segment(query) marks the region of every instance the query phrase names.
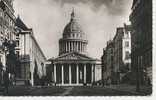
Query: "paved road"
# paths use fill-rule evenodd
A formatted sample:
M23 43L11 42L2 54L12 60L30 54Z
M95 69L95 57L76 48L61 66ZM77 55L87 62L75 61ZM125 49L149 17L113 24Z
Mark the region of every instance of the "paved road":
M8 96L127 96L140 95L135 93L129 92L121 91L109 88L99 87L27 87L18 86L14 87L10 87L9 89L9 93Z
M67 90L65 91L61 94L59 95L62 96L66 96L70 94L74 87L69 87L65 88Z

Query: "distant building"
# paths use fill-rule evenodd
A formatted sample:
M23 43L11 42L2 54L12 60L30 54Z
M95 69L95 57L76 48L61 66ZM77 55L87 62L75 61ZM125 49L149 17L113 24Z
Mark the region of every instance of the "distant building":
M133 31L132 32L132 56L131 54L132 60L132 71L133 71L135 76L134 81L135 81L137 76L141 83L142 84L151 84L152 82L152 0L133 0L132 11L131 15L130 16L130 20L132 24Z
M102 76L103 84L106 85L112 84L113 81L112 76L114 67L113 66L113 58L114 44L112 40L111 40L107 42L107 45L103 52L103 56L101 57L102 63Z
M45 81L47 85L51 85L49 84L53 83L55 82L51 79L53 78L51 64L51 60L47 60L45 63L46 73L46 80Z
M33 33L32 29L30 29L24 24L22 20L18 17L16 20L16 28L18 32L19 36L19 57L21 66L20 67L20 75L19 80L21 80L25 81L25 84L31 84L32 86L36 85L40 85L41 82L39 81L43 78L42 77L46 75L46 70L45 66L46 58L43 53L34 36Z
M116 74L118 75L115 75L119 77L117 78L115 79L117 79L116 82L117 83L121 83L125 80L123 80L125 75L131 71L131 56L130 58L131 52L131 26L129 25L124 24L124 27L121 27L117 28L116 34L113 40L114 42L114 69L113 69Z
M88 42L85 37L85 34L80 27L80 26L75 17L75 12L73 11L71 15L71 19L69 23L66 26L63 32L63 39L62 37L59 41L59 56L56 58L50 59L50 60L52 63L51 67L52 73L51 71L52 80L56 85L63 86L76 86L87 85L91 85L96 81L101 80L101 68L100 61L98 60L87 56L87 46Z
M5 71L7 70L9 74L9 76L15 76L16 70L15 72L16 64L16 57L14 48L16 45L16 38L15 23L16 17L15 19L13 5L13 0L0 0L0 61L1 65L0 78L0 83L4 81L2 80L3 74L4 69ZM13 55L11 54L12 52L13 54Z
M105 75L106 73L106 61L107 57L106 52L106 48L103 49L103 54L101 58L101 62L102 72L102 82L104 86L106 83L107 76Z

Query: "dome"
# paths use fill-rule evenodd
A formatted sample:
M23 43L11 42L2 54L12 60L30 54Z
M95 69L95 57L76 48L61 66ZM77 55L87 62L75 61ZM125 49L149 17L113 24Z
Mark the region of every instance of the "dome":
M82 54L86 54L87 50L87 46L88 42L86 39L85 34L82 30L80 26L75 17L74 9L72 13L71 12L71 17L70 21L65 27L63 31L63 39L62 37L59 41L59 55L60 55L73 52L77 52Z
M71 14L71 19L70 22L65 27L63 32L63 37L65 37L65 38L70 38L75 35L75 36L79 36L82 37L83 34L83 32L78 22L77 21L75 17L75 14L73 10L72 14ZM76 35L75 34L76 34Z
M76 22L72 21L68 23L64 29L63 35L64 34L77 33L75 32L79 33L82 32L82 31L79 24L75 21Z

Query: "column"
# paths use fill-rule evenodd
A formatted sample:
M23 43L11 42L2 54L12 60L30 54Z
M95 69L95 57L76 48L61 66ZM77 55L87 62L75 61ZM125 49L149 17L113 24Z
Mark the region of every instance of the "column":
M82 43L82 53L84 50L84 43Z
M94 81L94 65L92 64L91 68L92 70L91 69L92 76L91 80L92 84Z
M66 49L66 53L68 51L67 44L67 40L65 44L66 45L65 47Z
M75 42L73 40L73 52L75 49L74 44Z
M64 50L64 43L62 43L61 47L62 45L62 53Z
M64 43L62 43L62 53L64 53Z
M84 64L84 83L86 83L86 64Z
M78 85L79 83L79 68L78 63L76 67L77 71L76 69L77 73L77 81L76 81Z
M85 42L85 53L87 50L87 44Z
M68 45L69 48L69 53L71 51L70 46L70 40L68 44L69 46Z
M63 51L63 43L61 41L61 54Z
M61 52L61 43L59 43L59 55Z
M83 51L83 43L81 43L81 51Z
M81 43L81 53L83 50L83 43Z
M62 86L64 83L64 66L62 64Z
M68 52L68 40L66 43L66 52Z
M31 86L34 86L34 74L33 73L35 72L31 72Z
M61 43L61 54L63 51L63 43Z
M84 52L86 51L86 47L85 49L86 45L84 42Z
M75 49L74 44L75 42L73 40L73 46L72 44L73 50L74 52Z
M54 64L54 81L56 84L56 64Z
M77 43L76 41L76 46L77 48L76 48L78 52L78 41Z
M72 42L71 43L71 51L73 51Z
M69 84L71 84L71 65L69 63Z
M95 65L94 63L93 68L94 71L93 76L93 80L95 83Z
M51 79L52 82L54 79L54 72L52 72Z
M70 53L72 50L72 43L70 41Z
M81 41L79 45L80 45L80 53L81 51Z

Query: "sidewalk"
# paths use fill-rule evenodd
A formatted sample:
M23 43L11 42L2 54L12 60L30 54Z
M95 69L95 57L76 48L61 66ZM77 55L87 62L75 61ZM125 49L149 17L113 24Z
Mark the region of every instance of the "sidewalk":
M140 86L140 92L136 92L136 86L135 85L121 84L120 85L116 85L104 86L106 88L115 89L113 90L122 91L128 92L138 95L143 95L141 96L150 95L152 94L152 88L150 85L149 87L145 86Z

